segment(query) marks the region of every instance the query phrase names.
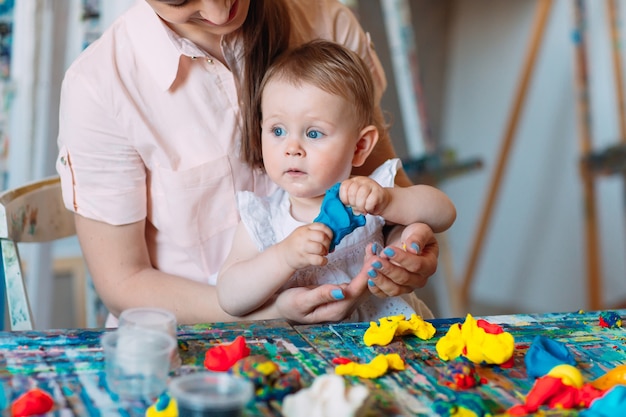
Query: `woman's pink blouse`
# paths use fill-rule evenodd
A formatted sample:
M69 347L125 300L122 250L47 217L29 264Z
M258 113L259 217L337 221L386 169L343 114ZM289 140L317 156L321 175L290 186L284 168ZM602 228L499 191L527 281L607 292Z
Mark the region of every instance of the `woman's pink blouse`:
M146 219L146 237L153 265L162 271L213 284L215 275L229 251L236 224L239 220L235 198L235 191L251 190L264 195L273 189L263 173L254 172L239 159L240 128L238 99L233 72L241 70L237 58L241 48L236 40L221 42L227 67L166 27L144 0L140 0L121 17L71 65L64 78L61 95L59 150L56 166L62 181L64 202L67 208L85 217L115 225L128 224ZM386 84L384 74L369 40L350 11L338 2L329 0L289 0L295 28L292 43L298 43L318 37L335 40L359 52L372 69L380 98Z

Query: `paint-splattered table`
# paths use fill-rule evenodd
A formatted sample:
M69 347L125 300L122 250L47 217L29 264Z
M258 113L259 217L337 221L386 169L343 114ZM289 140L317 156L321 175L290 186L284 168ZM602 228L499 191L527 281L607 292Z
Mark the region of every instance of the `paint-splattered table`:
M184 365L174 374L193 372L202 369L205 352L209 347L233 341L239 335L244 336L253 354L262 354L277 363L283 371L298 369L306 386L318 375L333 371L332 360L337 357L351 358L359 362L367 362L380 353L397 352L407 361L407 370L390 373L375 380L357 380L369 387L374 394L374 410L370 415L427 416L436 415L431 408L437 398L454 402L457 392L441 383L447 364L438 358L434 345L452 324L462 322L465 318L433 320L437 333L433 339L424 341L412 336L401 337L386 347L375 346L367 347L363 344L363 335L370 323L347 323L304 326L293 326L282 320L234 323L218 323L179 327L179 351ZM104 357L100 345L101 330L70 329L44 332L0 332L0 380L3 390L0 403L10 401L31 388L38 387L50 393L56 401L53 416L86 416L111 415L142 416L147 404L121 404L113 399L107 389L104 376ZM521 401L532 385L526 374L523 356L536 335L542 335L565 343L576 359L579 368L586 379L593 379L626 362L626 331L621 328L607 328L599 326L599 312L573 312L535 315L487 316L488 321L499 324L515 338L514 366L509 369L497 367L478 367L478 373L488 382L468 391L481 396L494 415ZM246 416L280 416L280 404L257 402L247 407ZM576 415L576 411L569 414L548 411L543 415ZM617 314L626 318L626 310L618 310ZM8 416L6 408L1 415Z

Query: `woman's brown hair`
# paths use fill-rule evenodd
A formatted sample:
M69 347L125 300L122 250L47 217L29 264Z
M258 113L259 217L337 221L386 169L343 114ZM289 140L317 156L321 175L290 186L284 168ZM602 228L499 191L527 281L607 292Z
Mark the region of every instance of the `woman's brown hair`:
M257 109L255 98L264 75L271 63L283 52L288 49L291 30L289 12L285 0L250 0L250 4L248 14L242 28L243 44L243 79L239 81L240 104L242 120L242 134L241 153L247 162L254 151L250 141L254 137L254 133L259 130L259 125L255 116Z
M314 40L293 49L283 54L267 71L257 92L255 100L256 112L250 116L256 130L251 130L249 137L246 141L250 151L245 154L247 164L256 167L263 167L261 138L261 124L262 120L261 101L264 88L269 81L278 79L297 86L304 84L310 84L330 94L342 97L354 107L358 125L363 128L369 125L374 125L382 135L387 127L381 113L376 111L377 107L374 84L370 70L358 54L339 44L324 40Z

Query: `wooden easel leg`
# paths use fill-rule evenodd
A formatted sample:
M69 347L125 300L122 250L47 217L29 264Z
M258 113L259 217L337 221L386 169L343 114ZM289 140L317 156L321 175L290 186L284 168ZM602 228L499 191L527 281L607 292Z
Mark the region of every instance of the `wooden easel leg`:
M534 22L534 26L531 32L531 37L521 76L514 99L513 108L508 121L500 152L492 178L487 190L488 194L474 242L471 246L471 252L466 271L462 281L460 301L464 310L468 311L470 291L479 256L482 250L483 243L492 214L495 201L500 188L500 184L512 145L524 102L527 94L528 87L537 56L552 4L552 0L538 0Z
M608 17L610 24L610 33L612 44L612 55L615 83L620 139L621 143L626 143L626 104L624 95L623 69L621 54L621 38L619 18L619 9L618 0L608 0L607 4L608 8Z
M610 33L612 44L612 53L614 72L617 104L620 141L622 144L626 144L626 103L624 89L623 77L622 52L621 47L622 43L621 38L619 5L618 0L608 0L607 4L608 8L608 17L610 24ZM626 215L626 171L622 176L623 209ZM624 234L626 237L626 229Z
M588 305L590 309L595 310L600 309L601 305L600 289L601 285L599 237L598 238L597 215L595 192L595 187L593 175L585 164L581 164L580 171L582 183L584 215L585 243L585 250L587 257L587 277ZM586 33L586 17L583 0L575 0L574 11L576 33L575 34L576 84L578 96L577 102L579 133L579 146L581 155L588 155L592 150L590 102L589 103Z

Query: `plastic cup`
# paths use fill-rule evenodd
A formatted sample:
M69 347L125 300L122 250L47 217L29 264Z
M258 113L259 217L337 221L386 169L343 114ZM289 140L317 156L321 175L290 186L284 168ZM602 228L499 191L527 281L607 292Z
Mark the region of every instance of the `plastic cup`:
M227 373L209 372L205 371L173 378L169 385L169 394L177 400L179 417L237 417L242 416L247 403L252 399L254 390L253 383L244 378Z
M139 307L123 310L119 317L118 328L134 328L139 327L167 333L177 341L177 323L175 315L171 312L164 309L153 307ZM170 369L173 370L178 368L181 364L181 359L176 345L170 361Z
M153 401L166 389L170 369L169 360L177 342L167 333L141 328L129 329L123 328L103 334L101 341L105 356L105 367L106 381L110 391L117 395L120 399Z

